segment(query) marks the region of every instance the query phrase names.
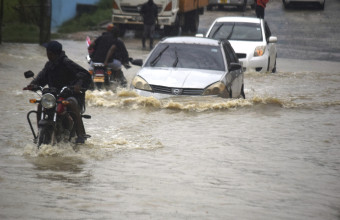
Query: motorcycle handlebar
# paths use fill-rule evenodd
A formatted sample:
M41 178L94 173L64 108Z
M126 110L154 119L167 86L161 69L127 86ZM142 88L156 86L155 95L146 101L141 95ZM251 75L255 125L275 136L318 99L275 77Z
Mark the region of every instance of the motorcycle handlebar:
M29 85L25 87L24 86L23 90L27 90L34 91L42 90L40 86L34 85Z

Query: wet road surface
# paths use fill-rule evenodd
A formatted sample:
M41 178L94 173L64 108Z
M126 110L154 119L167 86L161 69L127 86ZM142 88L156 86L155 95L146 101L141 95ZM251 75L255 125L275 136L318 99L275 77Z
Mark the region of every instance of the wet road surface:
M164 100L141 97L128 90L86 92L87 112L93 119L85 121L87 132L93 136L76 153L72 148L72 144L61 144L56 147L45 145L37 152L26 119L26 113L36 107L27 101L37 95L21 89L30 81L23 78L23 72L30 69L37 74L47 60L44 49L37 45L27 44L4 44L0 46L0 108L2 113L0 128L0 219L7 219L302 219L339 219L340 215L340 135L340 65L337 61L339 35L336 28L331 37L321 41L326 45L319 50L314 45L313 38L320 39L314 32L325 34L306 26L306 34L293 38L288 25L281 29L274 25L286 19L295 21L297 26L314 16L326 16L333 24L340 19L327 13L336 9L340 3L327 1L325 10L283 11L281 4L275 1L268 5L265 18L274 20L271 27L282 43L279 45L278 74L248 73L245 77L245 91L247 99L230 100L204 97L176 97ZM87 68L85 41L60 40L70 58ZM125 38L129 52L133 57L146 59L148 52L141 50L140 40L128 33ZM233 10L207 12L201 20L200 30L206 28L215 17L224 14L241 14ZM139 67L123 71L130 82ZM316 59L325 53L334 58L332 62ZM298 40L288 41L289 38L302 39L307 38L303 46ZM334 50L330 48L329 42L335 42ZM254 13L248 9L246 13Z

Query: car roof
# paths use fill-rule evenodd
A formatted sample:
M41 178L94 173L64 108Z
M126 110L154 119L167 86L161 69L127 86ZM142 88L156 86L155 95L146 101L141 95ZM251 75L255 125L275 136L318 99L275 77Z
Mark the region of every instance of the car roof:
M245 17L227 16L225 17L220 17L215 20L215 22L238 22L255 23L260 23L261 21L261 19L253 17Z
M192 44L206 45L219 46L220 44L220 40L213 39L209 38L195 37L189 37L183 36L185 37L171 37L165 38L160 42L163 43L175 43Z

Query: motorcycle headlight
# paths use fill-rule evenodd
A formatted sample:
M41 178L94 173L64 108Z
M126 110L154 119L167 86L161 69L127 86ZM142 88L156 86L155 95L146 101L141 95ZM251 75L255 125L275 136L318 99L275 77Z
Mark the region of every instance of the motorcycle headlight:
M44 108L49 109L54 107L56 103L56 99L55 98L52 94L48 93L46 94L44 94L41 99L41 103Z
M226 91L226 87L222 82L218 82L216 83L215 83L206 88L204 92L203 91L203 95L221 95L225 93Z
M254 53L254 57L261 56L265 53L265 48L267 47L263 46L258 46L257 48L256 46Z
M134 88L142 90L151 91L152 91L152 89L148 83L142 78L138 76L137 76L133 79L132 84L134 87Z

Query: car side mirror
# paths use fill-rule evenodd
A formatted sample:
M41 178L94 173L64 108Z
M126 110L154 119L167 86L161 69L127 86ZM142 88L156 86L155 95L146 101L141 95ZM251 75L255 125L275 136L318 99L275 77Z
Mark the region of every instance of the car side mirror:
M25 78L30 78L34 77L34 73L30 70L25 72L24 73Z
M204 34L200 33L198 33L194 36L197 37L203 38L204 36Z
M142 66L143 64L143 60L141 59L132 59L130 60L131 64L138 66Z
M233 71L238 70L242 68L242 65L239 63L230 63L229 67L229 71Z
M268 42L271 43L277 43L277 37L275 36L270 36Z

